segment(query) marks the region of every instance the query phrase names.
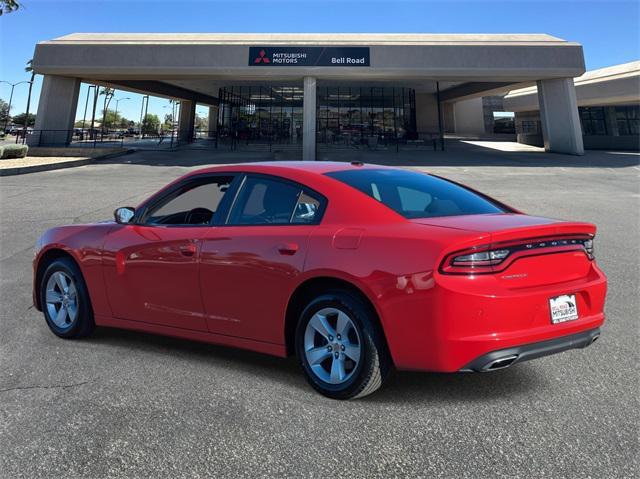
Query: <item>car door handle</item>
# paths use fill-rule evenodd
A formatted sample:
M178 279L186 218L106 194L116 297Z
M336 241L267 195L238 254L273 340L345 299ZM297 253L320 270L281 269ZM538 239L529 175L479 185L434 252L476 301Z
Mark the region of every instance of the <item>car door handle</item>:
M282 255L294 255L298 250L298 245L295 243L286 243L278 246L278 252Z
M189 244L184 244L179 246L179 250L182 255L185 256L190 257L195 255L197 251L197 247L195 243L187 243Z

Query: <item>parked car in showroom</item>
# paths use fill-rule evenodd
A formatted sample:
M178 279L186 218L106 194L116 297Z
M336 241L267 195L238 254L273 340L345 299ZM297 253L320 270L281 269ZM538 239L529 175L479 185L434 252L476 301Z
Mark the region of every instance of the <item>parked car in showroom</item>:
M96 326L124 328L238 347L279 356L296 355L310 384L320 393L336 399L360 398L380 388L391 369L448 372L497 370L537 357L591 345L600 335L607 280L594 259L595 225L526 215L475 190L434 175L360 163L306 162L276 162L214 167L192 172L174 181L136 207L120 207L115 212L115 221L52 228L37 241L34 263L33 301L54 333L63 338L87 337Z

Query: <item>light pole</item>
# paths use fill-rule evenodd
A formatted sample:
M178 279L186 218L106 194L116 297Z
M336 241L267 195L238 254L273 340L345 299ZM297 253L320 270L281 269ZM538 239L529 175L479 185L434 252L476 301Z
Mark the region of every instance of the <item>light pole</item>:
M114 118L117 123L118 117L118 105L120 101L129 100L130 100L129 96L124 98L117 99L115 100L116 104L115 113Z
M94 140L94 145L96 140L97 136L94 131L95 117L97 105L97 102L99 94L99 89L97 85L94 85L94 93L91 122L89 138Z
M0 83L5 83L9 85L11 85L11 89L10 98L8 105L8 110L4 125L3 132L6 131L10 115L13 94L15 86L25 83L32 83L29 81L23 81L15 83L11 83L7 81L0 81ZM24 120L28 122L28 119Z
M180 103L178 100L174 100L174 109L172 113L172 134L176 127L177 118L176 117L178 113L178 108L180 107Z
M170 125L171 131L172 133L174 128L176 119L175 120L176 111L177 101L172 99L173 100L169 100L169 105L165 105L161 108L171 108L171 112L170 117L171 115L171 121Z
M171 147L173 147L173 139L176 122L176 117L180 103L178 100L171 100L172 104L172 114L171 135ZM178 139L176 136L176 140Z
M143 123L146 115L145 106L146 104L148 107L149 95L144 95L142 98L141 110L140 117L140 138L142 139L144 138L143 127Z
M31 59L26 63L25 71L30 73L31 77L29 82L29 86L27 102L25 115L26 119L23 129L23 144L25 144L27 140L28 127L29 121L29 116L31 100L33 84L34 84L36 72L33 69L33 60ZM34 121L34 128L35 126L35 119Z
M92 88L94 89L97 87L94 85L89 85L87 89L87 94L85 104L84 112L81 131L82 139L84 139L85 131L86 116L88 107L89 97Z

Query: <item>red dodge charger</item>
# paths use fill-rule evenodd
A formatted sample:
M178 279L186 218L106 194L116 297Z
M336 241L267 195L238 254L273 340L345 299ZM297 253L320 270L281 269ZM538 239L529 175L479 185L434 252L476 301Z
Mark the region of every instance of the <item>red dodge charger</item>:
M310 384L323 395L339 399L359 398L380 388L391 368L442 372L498 370L526 360L589 345L600 336L607 281L594 259L595 225L526 215L475 190L434 175L359 163L303 162L278 162L214 167L192 172L173 182L135 208L123 207L115 210L115 221L51 228L38 240L34 268L34 302L54 334L67 339L88 336L96 326L118 327L244 348L279 356L296 355Z

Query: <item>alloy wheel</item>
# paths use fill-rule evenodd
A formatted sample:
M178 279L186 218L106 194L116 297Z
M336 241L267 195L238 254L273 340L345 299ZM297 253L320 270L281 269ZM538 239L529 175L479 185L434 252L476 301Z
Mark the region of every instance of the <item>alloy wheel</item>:
M306 359L311 370L320 380L330 384L339 385L349 380L353 375L361 359L362 351L362 344L360 336L354 322L345 312L333 307L327 307L316 312L309 321L305 329L304 344L304 351Z
M78 314L78 298L76 285L69 275L61 271L55 271L48 279L46 287L46 294L45 298L47 311L51 320L58 328L65 329L71 327Z

